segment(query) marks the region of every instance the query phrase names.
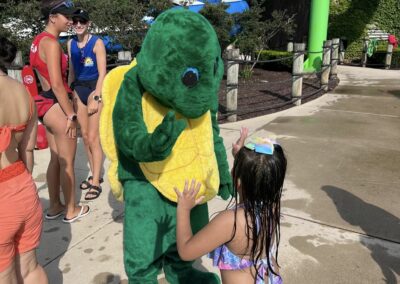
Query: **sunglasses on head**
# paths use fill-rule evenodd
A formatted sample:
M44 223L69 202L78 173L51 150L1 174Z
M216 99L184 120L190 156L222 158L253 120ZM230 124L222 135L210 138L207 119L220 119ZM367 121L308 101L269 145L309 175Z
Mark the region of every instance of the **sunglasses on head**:
M73 18L72 21L73 19L73 24L75 25L79 23L83 25L85 25L89 22L87 20L80 18Z
M72 1L70 0L66 0L68 1L64 1L57 5L51 9L50 14L52 14L52 12L61 7L70 8L74 7L74 5Z

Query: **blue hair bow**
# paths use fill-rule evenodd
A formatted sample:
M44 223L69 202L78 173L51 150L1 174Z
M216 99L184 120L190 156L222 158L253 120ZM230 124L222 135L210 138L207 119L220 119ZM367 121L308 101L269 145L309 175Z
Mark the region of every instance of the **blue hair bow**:
M254 137L255 138L250 138L248 142L244 145L247 149L255 151L257 153L265 154L269 155L273 155L274 149L274 144L276 144L276 141L274 141L268 138Z

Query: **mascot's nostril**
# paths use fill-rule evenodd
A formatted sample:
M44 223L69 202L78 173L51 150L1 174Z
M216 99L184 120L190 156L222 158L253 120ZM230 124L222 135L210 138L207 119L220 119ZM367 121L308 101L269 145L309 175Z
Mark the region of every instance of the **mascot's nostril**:
M182 77L182 83L186 86L190 88L194 87L197 84L199 80L199 73L197 68L187 68L184 73Z

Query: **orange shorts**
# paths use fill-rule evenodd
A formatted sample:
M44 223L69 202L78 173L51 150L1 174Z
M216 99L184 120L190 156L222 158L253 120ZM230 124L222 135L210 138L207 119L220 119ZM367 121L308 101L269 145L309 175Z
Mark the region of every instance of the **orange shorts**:
M20 254L31 250L38 247L41 233L43 220L41 204L37 192L36 186L31 175L26 169L24 164L20 161L0 170L0 272L4 271L13 261L16 254Z

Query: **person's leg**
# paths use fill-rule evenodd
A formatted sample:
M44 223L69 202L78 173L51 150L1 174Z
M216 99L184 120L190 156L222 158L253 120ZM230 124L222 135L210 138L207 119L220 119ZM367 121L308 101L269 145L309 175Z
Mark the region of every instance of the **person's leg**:
M165 233L169 230L174 229L174 225L168 223L172 220L165 215L163 208L165 204L161 201L160 194L147 182L127 181L124 185L125 217L124 215L124 258L125 270L130 283L158 284L157 277L161 270L164 252L168 247L164 244L168 243L165 239Z
M65 218L70 219L78 215L81 209L80 206L75 206L75 181L74 166L76 147L76 138L70 138L66 135L65 130L67 121L66 120L65 115L60 106L56 103L48 112L44 118L46 125L51 131L54 136L54 140L56 145L60 170L60 182L64 197L66 211ZM89 209L88 207L83 213L87 212Z
M50 161L47 169L46 176L48 188L49 196L49 204L48 215L56 215L65 209L61 201L60 196L60 167L59 163L57 147L55 141L54 136L51 132L51 129L47 128L46 135L48 143L50 150Z
M169 238L174 241L170 246L165 254L164 263L163 268L168 282L172 284L187 284L185 283L198 284L206 283L213 284L219 284L220 282L219 278L216 274L208 272L203 272L198 270L193 267L193 261L183 261L179 256L176 245L175 232L176 228L174 226L173 231L174 235ZM191 219L192 229L194 234L198 232L203 227L208 223L208 209L207 204L205 204L194 207L191 213ZM168 207L168 215L176 217L176 204ZM174 220L174 224L176 225L176 220Z
M88 117L88 135L89 147L92 157L92 174L93 178L91 182L93 185L99 187L100 185L101 172L103 160L103 153L100 142L99 129L99 123L101 108L102 104L100 104L97 112L93 114ZM93 194L93 190L89 190L85 197L92 198L97 196L97 194Z
M15 262L13 261L6 269L0 272L0 284L18 284L16 275L15 266Z
M88 159L90 170L92 173L93 171L93 161L92 154L89 147L88 125L88 116L87 107L81 100L77 94L75 93L77 112L78 121L80 126L80 130L83 140L85 149ZM93 181L89 181L90 184Z
M26 252L16 256L16 272L18 279L19 283L30 284L47 284L48 282L47 276L43 268L38 264L35 249L30 251Z

